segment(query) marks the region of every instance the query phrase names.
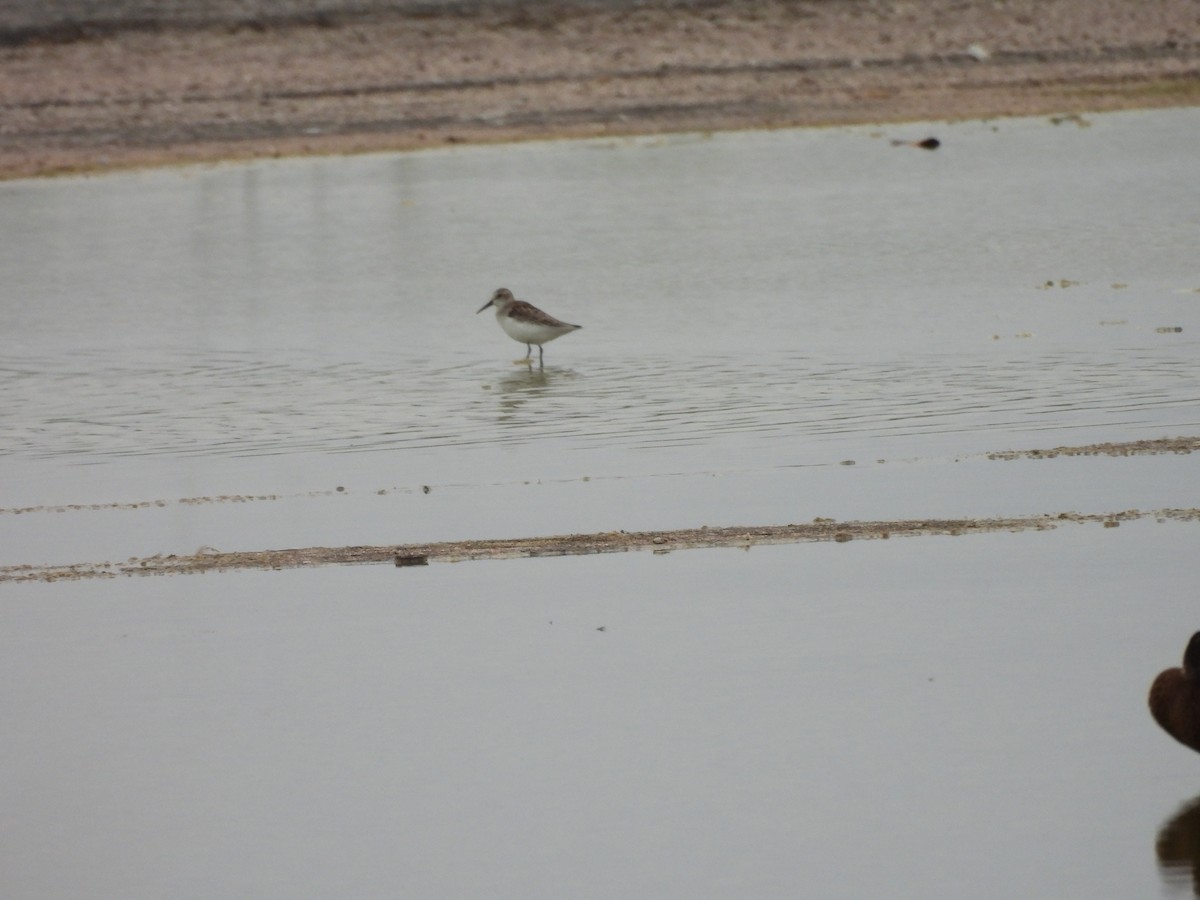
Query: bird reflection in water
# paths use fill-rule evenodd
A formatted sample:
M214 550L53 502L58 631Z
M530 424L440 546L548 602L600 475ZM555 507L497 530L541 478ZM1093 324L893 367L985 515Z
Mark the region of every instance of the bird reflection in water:
M1200 898L1200 796L1187 803L1160 828L1156 841L1156 853L1162 878L1168 886L1177 889L1190 883L1193 895Z
M548 400L561 392L555 388L561 388L578 377L578 373L573 370L548 369L528 367L521 367L498 381L495 386L495 392L500 408L500 421L505 421L510 419L529 403L540 400ZM541 403L535 402L531 409L544 409ZM559 410L559 415L566 415L565 411Z

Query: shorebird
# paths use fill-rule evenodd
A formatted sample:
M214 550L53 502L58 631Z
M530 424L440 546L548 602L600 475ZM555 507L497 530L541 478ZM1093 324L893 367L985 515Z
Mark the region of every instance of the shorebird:
M500 287L476 314L494 305L497 322L512 339L527 344L526 362L531 360L532 345L539 345L539 365L543 364L543 344L582 327L561 321L530 304L516 299L510 290Z
M1151 686L1148 700L1151 713L1158 724L1176 740L1200 753L1200 631L1191 637L1184 653L1182 666L1165 670L1158 675Z

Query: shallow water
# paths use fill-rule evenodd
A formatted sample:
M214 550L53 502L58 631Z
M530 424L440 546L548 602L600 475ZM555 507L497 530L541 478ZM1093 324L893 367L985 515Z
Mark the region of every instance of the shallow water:
M1142 523L1112 529L1078 525L1049 532L500 562L396 570L389 566L46 584L1 602L0 711L7 722L5 807L17 825L0 848L8 896L369 896L521 897L936 896L1081 898L1185 895L1196 861L1156 853L1157 835L1200 790L1195 755L1159 733L1144 709L1144 691L1156 670L1176 661L1195 618L1194 525Z
M185 169L0 184L0 474L0 564L89 562L214 549L245 550L839 519L967 518L1200 507L1195 454L989 459L991 452L1194 435L1200 427L1197 110L1095 116L1088 128L1037 119L903 128L944 141L937 153L895 147L875 128L553 143ZM877 895L1119 897L1186 891L1191 869L1156 862L1155 835L1197 792L1194 757L1159 733L1144 710L1144 690L1195 630L1194 520L1063 527L1051 532L445 566L412 571L382 567L0 586L0 716L16 724L2 799L28 823L0 864L25 896L164 896L201 883L211 895L345 891L349 858L355 895L554 896ZM584 329L547 346L545 370L511 364L524 350L477 310L499 284Z
M1189 110L1099 117L1089 129L1037 120L939 126L945 147L935 153L892 147L869 128L535 145L195 169L0 185L4 272L3 451L18 474L27 464L70 487L54 500L88 502L131 496L127 472L153 477L151 495L181 490L180 472L209 492L226 492L232 470L270 481L271 462L233 467L227 460L284 457L303 468L306 488L328 488L332 453L366 452L354 470L421 470L406 483L462 479L464 452L478 481L560 472L563 459L620 470L741 465L836 459L865 452L885 458L1188 433L1198 425L1200 286L1193 263L1197 173L1190 149L1199 116ZM545 372L510 366L523 350L476 310L499 282L585 329L548 346Z

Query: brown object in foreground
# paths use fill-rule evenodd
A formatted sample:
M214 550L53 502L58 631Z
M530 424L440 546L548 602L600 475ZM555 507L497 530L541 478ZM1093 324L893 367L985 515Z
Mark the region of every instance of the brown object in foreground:
M1158 675L1151 686L1148 700L1151 713L1158 724L1176 740L1200 753L1200 631L1191 637L1184 653L1182 666L1165 670Z

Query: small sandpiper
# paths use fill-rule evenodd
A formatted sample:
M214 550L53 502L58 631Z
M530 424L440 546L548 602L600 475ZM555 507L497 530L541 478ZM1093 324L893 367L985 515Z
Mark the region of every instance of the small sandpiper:
M527 302L516 300L511 291L500 287L476 314L492 306L496 307L496 319L505 332L513 339L527 344L526 361L531 361L532 344L539 345L539 365L543 365L543 344L582 327L560 321Z

